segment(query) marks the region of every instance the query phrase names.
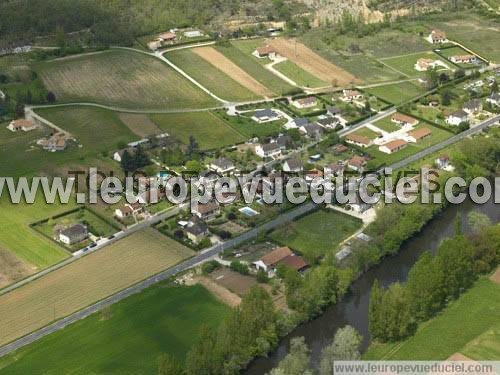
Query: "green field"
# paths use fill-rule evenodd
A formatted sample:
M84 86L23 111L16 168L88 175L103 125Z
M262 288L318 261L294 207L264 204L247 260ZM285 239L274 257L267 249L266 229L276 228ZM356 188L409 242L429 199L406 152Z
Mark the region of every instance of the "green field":
M212 149L234 144L240 142L242 142L246 139L239 133L213 114L208 112L177 113L179 114L154 114L149 117L155 122L159 128L173 136L183 143L188 144L190 135L194 137L202 149Z
M230 45L218 46L214 47L219 51L263 85L268 88L276 94L280 96L292 91L297 89L263 67L260 63L259 59L249 53L245 53L234 45L238 42L231 42Z
M262 47L266 45L265 40L261 38L253 38L251 39L245 39L232 41L231 44L245 55L248 56L252 56L252 54L258 47ZM261 59L257 58L254 60L263 65L270 63L272 61L268 58L263 58Z
M424 89L415 84L408 82L401 82L403 83L391 84L366 89L367 92L380 98L396 105L407 101L424 93Z
M36 373L53 374L70 373L74 374L107 373L122 374L126 373L157 374L157 358L163 353L169 353L182 362L188 350L198 337L201 325L216 327L228 313L229 309L220 303L205 289L199 285L190 287L170 286L164 283L145 290L83 320L77 322L28 346L0 359L0 369L3 374Z
M261 98L234 80L222 71L218 69L213 65L189 49L182 49L165 53L164 56L217 96L225 100L237 101L254 100Z
M452 301L444 311L433 319L420 325L415 335L400 343L387 344L373 343L365 354L363 359L406 360L444 360L456 352L470 355L474 359L499 359L495 354L500 350L493 331L498 333L498 313L500 309L500 285L492 282L486 278L482 278L469 290L460 296L458 300Z
M453 46L455 47L439 49L441 50L437 51L442 55L447 59L448 59L452 56L459 55L470 55L470 53L458 46ZM459 64L453 63L449 60L448 64L454 64L464 68L469 68L476 67L476 65L474 64Z
M398 71L403 73L409 77L422 76L426 75L425 71L420 72L416 70L414 66L420 58L424 58L434 60L440 60L450 68L448 69L441 66L438 66L437 70L441 72L442 71L448 72L446 73L451 73L450 69L455 67L435 53L431 51L426 52L422 52L381 59L383 63L388 65L392 68Z
M92 54L40 63L34 66L43 79L48 89L54 92L58 102L91 102L121 107L147 109L184 108L199 108L212 106L217 104L209 95L202 91L158 59L140 53L122 50L113 50Z
M130 142L139 138L121 121L116 112L98 108L74 106L75 107L57 107L37 110L38 114L75 136L78 142L81 143L88 152L112 152L119 148L119 144Z
M380 134L366 127L361 127L351 134L355 135L362 136L366 137L372 140L376 139L379 135Z
M64 249L31 228L30 229L29 224L68 210L75 206L73 203L67 205L55 204L47 204L43 202L43 198L40 192L34 204L12 204L4 193L0 199L1 206L0 213L0 247L9 250L18 258L22 261L37 268L39 270L58 262L70 255Z
M312 88L328 86L330 84L323 81L306 71L302 69L290 60L287 60L274 65L273 64L273 68L280 72L292 80L300 86L305 87L312 87Z
M399 130L402 128L400 126L391 121L391 116L387 116L373 123L373 125L386 132L391 133L395 131Z
M213 112L227 124L241 134L247 139L254 137L261 137L275 135L282 131L282 126L288 121L285 119L264 123L258 123L251 119L253 112L244 114L240 116L227 116L224 110L218 110Z
M328 210L320 210L299 219L294 222L287 224L287 228L281 228L276 230L271 233L270 237L279 243L287 246L302 253L309 259L326 254L329 250L334 250L342 240L351 235L362 226L361 220L352 217L333 210Z

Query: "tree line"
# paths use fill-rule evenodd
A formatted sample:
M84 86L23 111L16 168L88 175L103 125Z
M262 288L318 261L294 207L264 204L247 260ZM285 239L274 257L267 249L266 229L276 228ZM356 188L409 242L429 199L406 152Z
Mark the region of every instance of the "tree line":
M461 216L457 217L456 233L454 237L443 241L439 246L435 257L429 252L423 253L411 269L406 284L396 283L392 284L388 289L383 289L376 280L370 294L369 317L369 329L373 338L382 342L391 342L403 339L411 335L415 332L418 323L428 320L444 308L450 300L456 299L460 294L472 286L474 281L482 274L488 273L494 269L500 261L500 226L492 226L488 217L483 214L472 211L468 217L473 231L468 236L462 233Z

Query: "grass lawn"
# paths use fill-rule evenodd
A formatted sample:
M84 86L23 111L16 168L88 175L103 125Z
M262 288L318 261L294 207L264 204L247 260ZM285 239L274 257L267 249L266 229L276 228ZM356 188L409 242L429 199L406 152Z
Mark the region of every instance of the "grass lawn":
M236 40L231 42L232 45L239 50L244 54L250 57L254 51L259 47L265 46L266 44L265 40L261 38L253 38L251 39L246 39ZM268 58L263 58L261 59L257 58L254 60L263 65L270 63L272 61Z
M81 211L71 212L63 216L52 219L44 223L38 224L34 228L50 238L54 237L56 226L68 227L75 224L81 223L87 226L89 232L98 237L107 237L117 231L117 229L101 218L89 210L82 207ZM68 247L76 250L83 247L90 241L86 241L86 243L75 244L74 246Z
M428 51L426 52L422 52L399 56L382 59L381 60L383 63L388 65L396 70L405 74L410 77L419 76L425 76L427 72L421 72L417 71L414 67L416 63L420 58L424 58L434 60L439 60L443 62L449 69L447 69L441 66L438 66L438 71L444 71L451 74L451 69L454 69L454 66L440 57L440 56L432 51Z
M302 69L290 60L287 60L280 63L273 65L273 68L280 72L292 80L300 86L313 88L318 87L324 87L330 84L323 81L306 71Z
M246 113L240 116L228 116L224 110L217 110L213 112L227 124L241 134L247 139L257 136L258 137L273 135L280 133L282 130L282 126L288 121L285 119L264 123L258 123L251 119L252 113Z
M280 96L292 91L297 89L263 67L258 58L248 53L243 52L243 51L235 46L236 41L226 46L218 46L214 47L259 82L268 88L276 94Z
M500 324L497 324L487 331L477 337L468 343L460 352L470 358L476 360L498 360L500 357Z
M399 104L407 101L424 93L424 89L415 84L408 82L401 82L403 83L392 84L375 87L366 89L367 92L391 103L395 104Z
M372 124L382 130L387 131L385 132L391 133L393 132L401 129L401 127L391 121L391 116L387 116L379 120Z
M489 334L491 328L498 332L498 311L500 311L500 285L482 277L475 285L456 300L451 302L447 308L435 318L420 325L415 335L400 343L385 344L373 343L365 354L363 359L406 360L444 360L456 352L460 352L475 359L498 359L498 354L495 358L493 353L498 352L498 341L495 342L495 336Z
M351 134L361 136L363 136L368 138L372 140L376 139L379 135L380 134L366 127L362 127Z
M260 97L243 86L234 80L222 71L218 69L213 65L189 49L183 49L168 52L164 54L166 58L179 67L197 81L211 91L220 98L227 100L239 101L260 99Z
M187 144L190 136L194 136L202 149L213 149L234 144L246 140L241 134L232 128L211 112L205 112L180 113L174 114L159 114L151 115L150 118L164 131L175 137L180 141Z
M280 228L272 232L270 236L272 239L278 242L302 253L309 259L326 254L330 250L335 249L338 243L353 233L361 227L361 220L352 217L333 210L325 210L317 211L286 225L286 227Z
M0 296L0 346L29 333L123 289L168 268L193 255L194 252L152 228L147 228L109 245L80 259L10 292Z
M439 53L444 56L448 59L452 56L459 55L469 55L471 54L459 46L455 46L453 47L440 49ZM474 64L456 64L459 66L463 68L472 68L478 66ZM453 64L450 62L448 62L448 64Z
M0 214L0 247L8 250L13 253L16 257L39 270L58 262L69 256L69 253L39 233L29 227L29 224L45 218L71 209L75 205L48 204L43 201L41 192L33 204L12 204L4 193L0 199ZM2 266L0 263L0 273Z
M209 95L199 89L160 60L140 53L122 50L111 50L100 53L62 59L37 64L36 68L49 90L54 92L58 101L69 102L92 102L129 108L153 109L178 108L193 108L208 107L217 104Z
M206 289L199 285L189 287L183 286L173 286L162 283L130 297L101 312L94 314L7 356L0 359L0 367L3 374L36 373L53 374L70 373L74 374L107 373L122 374L126 373L147 374L157 374L157 358L163 353L169 353L183 363L186 354L197 338L202 324L215 328L228 313L229 308L217 301Z

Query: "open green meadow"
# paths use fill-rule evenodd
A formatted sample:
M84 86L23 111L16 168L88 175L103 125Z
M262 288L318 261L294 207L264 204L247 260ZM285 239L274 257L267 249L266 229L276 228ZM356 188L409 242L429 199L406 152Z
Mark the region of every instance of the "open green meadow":
M261 38L253 38L249 39L245 39L232 41L231 44L245 55L248 56L252 56L252 54L256 49L256 48L265 46L266 44L265 40ZM263 65L270 63L272 61L267 58L258 59L260 58L255 58L255 62L256 61Z
M30 227L29 224L68 210L74 207L74 202L64 206L58 203L50 204L45 203L41 194L38 194L37 198L33 204L19 203L21 204L12 204L10 200L4 192L0 200L1 205L0 214L0 247L10 251L20 260L34 267L39 270L58 262L69 256L68 252Z
M376 139L380 134L366 127L362 127L351 133L351 134L359 136L363 136L372 140Z
M297 89L275 75L261 65L259 59L249 53L245 53L240 49L235 46L236 42L232 42L228 45L214 47L224 55L259 82L279 96L285 95L287 93L292 92Z
M323 81L306 71L302 69L290 60L287 60L274 65L273 64L273 68L280 72L292 80L300 86L316 88L317 87L324 87L330 84Z
M380 129L389 133L391 133L395 131L399 130L402 128L400 126L391 121L391 116L387 116L373 123L373 125Z
M99 108L89 107L76 106L72 107L61 107L38 109L36 112L46 119L75 136L78 142L89 152L112 152L119 148L120 144L127 143L139 138L121 121L117 113L112 111Z
M67 58L36 64L35 67L43 79L47 88L55 93L58 102L91 102L119 107L149 109L182 108L196 108L213 106L217 103L207 94L195 86L159 59L136 52L124 50L112 50L103 52Z
M388 65L399 72L403 73L409 77L423 76L427 75L425 71L420 72L415 69L415 65L417 61L421 58L429 59L434 60L439 60L443 62L449 68L447 69L442 66L438 66L437 71L446 71L451 74L451 69L454 69L454 66L449 62L443 59L437 54L432 51L428 51L426 52L422 52L381 59L379 60Z
M417 85L410 82L400 82L402 83L390 84L366 89L367 92L389 102L397 105L403 103L424 93L424 89Z
M125 373L156 374L158 357L163 353L171 354L182 363L188 350L197 339L201 326L216 327L229 312L229 308L219 302L205 289L199 285L189 287L181 286L173 286L162 283L130 297L42 339L0 359L0 371L5 374L34 373L54 374L69 373L75 374L104 373L121 374Z
M255 100L260 98L259 96L231 78L221 70L216 67L209 62L189 49L182 49L164 53L164 56L173 63L179 67L197 81L220 98L225 100L236 101Z
M154 114L149 117L155 122L159 128L173 136L183 143L188 144L190 136L194 137L198 143L201 149L213 149L242 142L246 139L241 134L232 128L211 112L205 112L180 113L172 114Z
M293 222L289 223L285 227L277 229L270 234L271 239L279 243L298 251L303 254L309 259L326 254L327 252L336 248L340 242L357 231L362 225L361 220L352 217L330 209L316 211Z
M445 360L453 354L459 352L477 360L484 359L498 359L499 348L498 342L498 315L500 308L500 284L496 284L486 278L481 278L474 286L463 294L456 300L452 301L444 311L431 320L420 325L415 335L406 340L399 343L391 343L387 344L373 343L365 354L363 359L406 360Z

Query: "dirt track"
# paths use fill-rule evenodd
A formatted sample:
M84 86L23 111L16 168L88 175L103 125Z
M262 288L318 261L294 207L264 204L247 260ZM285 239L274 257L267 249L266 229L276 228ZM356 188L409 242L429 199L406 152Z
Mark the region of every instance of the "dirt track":
M267 41L280 55L287 58L304 70L324 81L330 83L336 81L337 86L345 86L359 81L356 77L339 67L326 60L304 45L292 39L277 38Z
M212 47L200 47L198 48L194 48L192 51L226 74L237 82L251 91L263 97L272 97L273 93L226 57Z
M490 276L490 280L498 284L500 284L500 267L498 267L496 271Z

